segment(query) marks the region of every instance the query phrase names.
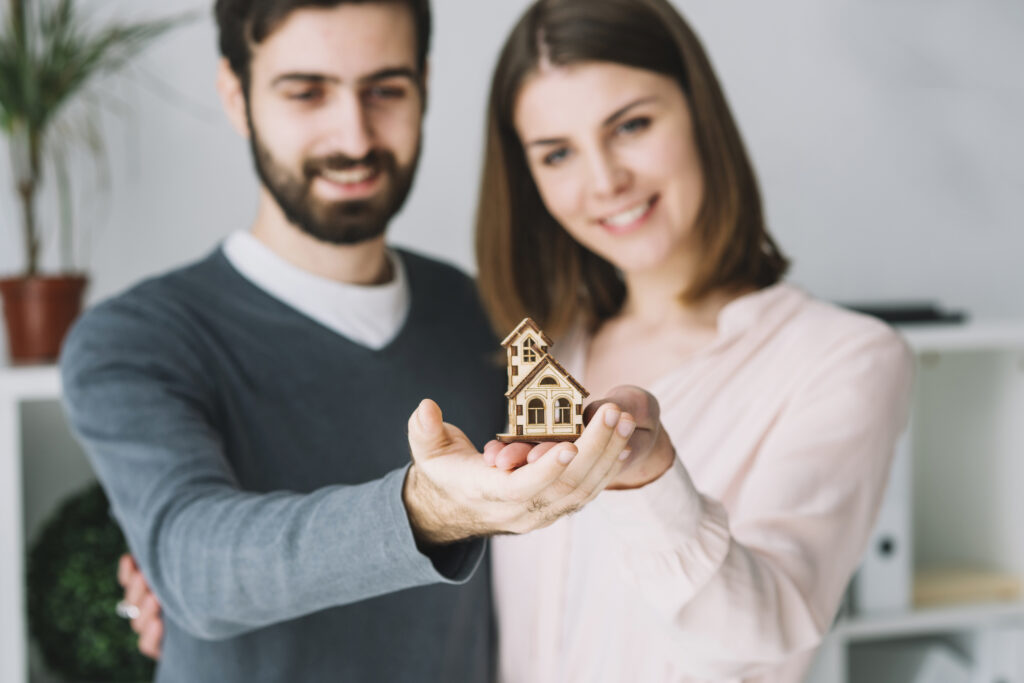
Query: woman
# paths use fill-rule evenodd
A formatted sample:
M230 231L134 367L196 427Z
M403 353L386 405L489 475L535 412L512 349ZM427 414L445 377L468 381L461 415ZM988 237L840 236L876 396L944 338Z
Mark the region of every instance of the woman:
M911 370L910 354L894 332L879 322L829 306L782 282L788 263L767 232L754 174L716 77L697 38L667 0L540 0L529 9L508 39L493 77L477 233L481 292L500 334L530 314L557 343L554 354L596 396L606 395L618 384L638 385L653 393L661 405L661 423L678 456L603 494L579 513L529 535L494 538L493 557L502 677L504 681L799 681L830 624L868 536L882 493L894 444L906 420ZM498 466L518 467L527 457L503 451ZM489 445L486 454L493 463L498 447Z

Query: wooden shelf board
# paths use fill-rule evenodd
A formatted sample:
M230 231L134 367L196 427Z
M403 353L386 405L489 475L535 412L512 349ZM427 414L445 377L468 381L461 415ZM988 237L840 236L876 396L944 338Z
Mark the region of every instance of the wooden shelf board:
M876 615L844 617L837 624L833 632L848 641L865 641L968 630L1000 622L1013 621L1024 623L1024 602L1000 602L995 603L967 604Z

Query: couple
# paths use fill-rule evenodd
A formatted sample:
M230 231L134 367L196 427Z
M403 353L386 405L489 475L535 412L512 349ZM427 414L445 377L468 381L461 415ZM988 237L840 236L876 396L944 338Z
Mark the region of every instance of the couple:
M157 681L487 681L496 669L502 681L798 681L829 625L870 531L908 403L911 361L896 334L880 323L833 308L780 281L787 264L766 231L754 174L713 71L697 39L667 0L538 0L509 36L492 79L477 234L479 289L448 266L385 245L383 233L412 185L424 110L431 13L426 0L217 1L222 61L218 84L230 121L249 140L262 187L257 220L204 260L139 286L89 312L75 328L62 359L68 410L142 571L125 561L121 574L144 650L162 649ZM504 428L505 378L493 332L506 333L528 314L556 341L555 355L601 400L576 444L483 444Z

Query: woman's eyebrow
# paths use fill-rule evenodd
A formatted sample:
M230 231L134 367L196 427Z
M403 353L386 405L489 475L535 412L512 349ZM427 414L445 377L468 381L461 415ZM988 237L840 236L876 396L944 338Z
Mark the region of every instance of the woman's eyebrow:
M625 115L634 108L658 99L656 95L650 95L635 100L615 111L602 122L602 126L606 126L610 125ZM527 143L526 147L541 146L548 146L560 144L564 144L568 138L561 137L559 138L548 138L535 140Z
M606 126L611 124L634 108L643 104L646 104L657 99L657 95L649 95L635 100L616 111L604 120L602 125Z

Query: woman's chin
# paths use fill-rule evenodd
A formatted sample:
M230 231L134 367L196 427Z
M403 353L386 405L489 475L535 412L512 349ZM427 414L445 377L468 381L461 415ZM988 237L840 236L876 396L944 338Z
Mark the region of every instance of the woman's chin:
M666 265L670 259L665 251L625 250L620 249L613 253L601 254L604 259L625 275L646 273L658 270Z

